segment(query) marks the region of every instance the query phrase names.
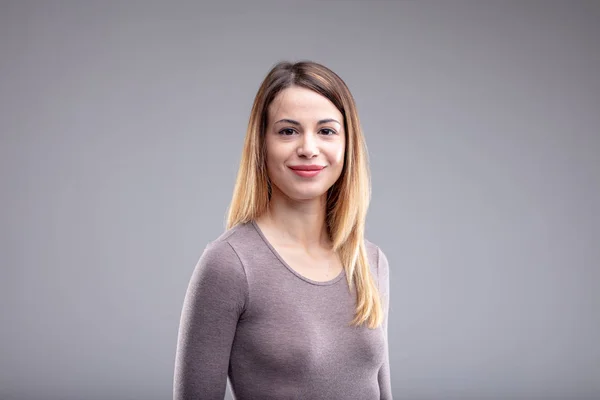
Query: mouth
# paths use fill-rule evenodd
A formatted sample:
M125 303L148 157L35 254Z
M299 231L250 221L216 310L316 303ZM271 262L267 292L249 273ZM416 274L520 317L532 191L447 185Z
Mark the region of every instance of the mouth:
M316 165L308 165L304 166L290 166L289 168L296 174L302 177L304 177L308 178L317 176L325 167Z

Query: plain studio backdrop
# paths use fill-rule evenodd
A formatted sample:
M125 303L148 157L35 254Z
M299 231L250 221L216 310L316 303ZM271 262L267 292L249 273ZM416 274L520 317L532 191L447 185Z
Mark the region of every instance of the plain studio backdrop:
M194 267L205 245L222 233L252 102L261 80L277 61L310 59L327 65L344 78L356 99L369 150L374 193L368 217L367 236L387 253L391 268L390 350L393 390L396 399L600 399L600 2L566 1L242 1L238 2L74 1L4 1L0 1L0 265L0 399L5 400L126 400L171 398L178 325L184 295Z

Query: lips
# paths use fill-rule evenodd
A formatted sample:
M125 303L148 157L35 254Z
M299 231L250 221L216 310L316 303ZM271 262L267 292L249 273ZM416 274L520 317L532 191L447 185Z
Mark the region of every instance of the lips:
M324 168L323 166L315 165L300 165L296 166L290 166L289 168L293 170L300 171L318 171L323 169Z
M324 168L323 166L313 165L299 165L295 166L290 166L289 168L297 175L304 178L311 178L317 176Z

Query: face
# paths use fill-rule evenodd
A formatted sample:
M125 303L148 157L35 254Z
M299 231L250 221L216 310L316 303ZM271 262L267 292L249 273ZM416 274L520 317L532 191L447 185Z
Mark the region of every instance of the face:
M343 168L346 141L342 115L332 102L325 97L309 89L294 86L285 89L277 95L268 108L268 116L266 136L266 156L267 170L272 186L274 196L282 194L296 201L302 201L316 199L326 194L328 189L335 183L340 176Z

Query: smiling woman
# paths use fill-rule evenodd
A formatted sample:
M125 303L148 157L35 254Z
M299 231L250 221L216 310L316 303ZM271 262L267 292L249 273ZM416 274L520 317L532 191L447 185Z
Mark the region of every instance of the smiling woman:
M236 399L391 399L387 328L389 289L388 261L381 249L364 237L365 220L370 198L370 182L366 148L353 98L342 79L323 65L312 62L282 63L276 65L265 78L255 98L251 114L225 232L206 246L193 272L186 295L180 322L175 368L174 399L223 399L228 377Z
M330 100L312 90L302 87L293 86L280 91L268 108L267 129L265 136L267 175L271 182L273 190L277 191L276 197L282 195L300 200L317 198L328 190L340 177L344 164L345 142L345 133L340 121L344 120L341 113ZM298 179L298 177L314 179Z

